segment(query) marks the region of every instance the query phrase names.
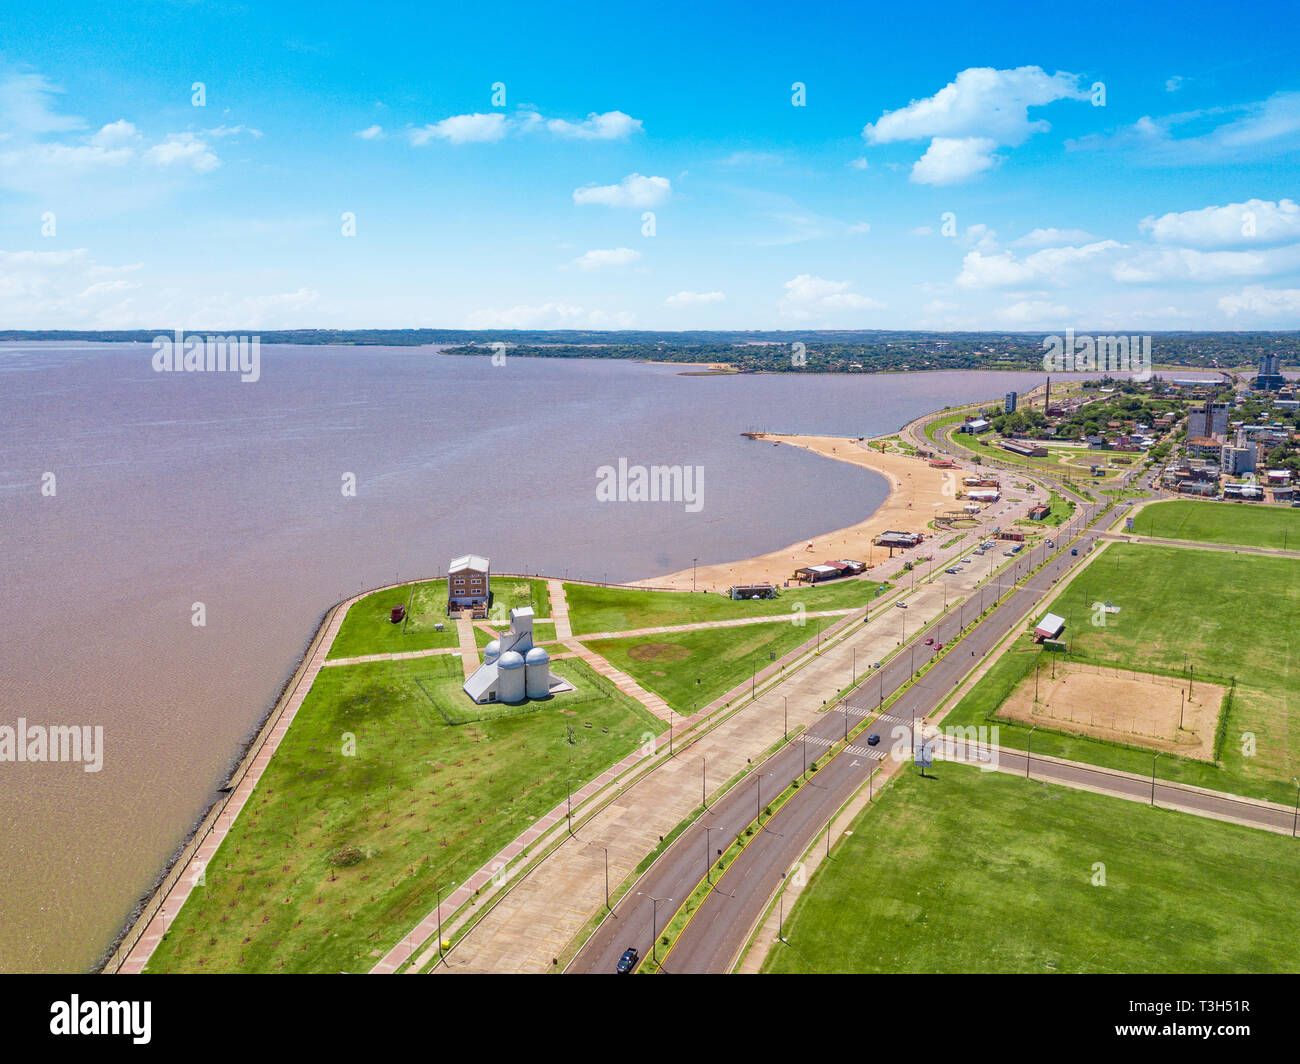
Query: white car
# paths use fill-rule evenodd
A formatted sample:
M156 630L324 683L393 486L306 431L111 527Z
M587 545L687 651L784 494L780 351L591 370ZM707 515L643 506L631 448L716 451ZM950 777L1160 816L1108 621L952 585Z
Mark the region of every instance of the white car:
M900 601L895 604L899 608L907 608L908 604L906 602Z

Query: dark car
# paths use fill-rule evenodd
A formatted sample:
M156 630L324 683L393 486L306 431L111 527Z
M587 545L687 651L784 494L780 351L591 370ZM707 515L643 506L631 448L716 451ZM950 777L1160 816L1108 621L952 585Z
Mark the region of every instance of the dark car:
M874 746L879 744L880 740L880 735L874 733L868 736L867 742L869 746Z
M639 951L635 948L629 946L622 955L616 967L616 974L631 974L639 961Z
M1078 549L1076 548L1072 548L1071 551L1071 555L1073 556L1077 556L1078 554Z

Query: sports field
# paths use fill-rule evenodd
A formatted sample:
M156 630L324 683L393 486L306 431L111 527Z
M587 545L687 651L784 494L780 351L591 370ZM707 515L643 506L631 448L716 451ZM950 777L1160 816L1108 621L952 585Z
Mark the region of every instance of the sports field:
M804 588L782 589L776 599L732 600L716 593L671 592L609 587L570 583L564 585L572 629L576 635L686 624L754 616L794 615L799 611L844 609L864 606L874 598L881 583L852 578Z
M836 619L812 620L801 626L786 622L776 622L637 637L585 640L585 645L637 680L639 684L662 697L676 712L689 715L770 665L772 653L778 659L797 646L816 637L819 623L828 628Z
M1148 544L1112 543L1102 548L1049 608L1066 619L1067 657L1098 665L1166 676L1192 686L1201 681L1233 687L1229 711L1217 739L1218 765L1206 765L1169 756L1160 758L1157 771L1162 778L1284 802L1294 799L1293 777L1300 774L1300 653L1294 620L1300 616L1300 562L1284 558ZM944 719L949 724L985 723L1039 660L1040 650L1021 637ZM1033 750L1139 773L1151 772L1151 754L1093 740L1053 734L1040 727L1033 739ZM1027 730L1004 722L1002 743L1024 749ZM1119 613L1101 612L1096 604L1118 606Z
M934 765L925 781L910 770L882 791L819 868L784 923L788 944L773 945L763 971L779 973L909 972L1042 973L1298 972L1300 960L1300 844L1289 837L951 763Z
M663 730L664 725L580 661L567 659L552 665L578 689L519 712L507 706L475 707L458 691L462 676L458 657L431 658L324 668L252 796L150 962L148 972L365 972L433 907L435 884L464 880L543 813L564 802L568 779L588 780ZM456 715L489 717L453 726Z
M1300 549L1300 509L1255 504L1188 500L1169 500L1148 504L1136 515L1133 534L1157 538L1176 539L1207 543L1295 550Z

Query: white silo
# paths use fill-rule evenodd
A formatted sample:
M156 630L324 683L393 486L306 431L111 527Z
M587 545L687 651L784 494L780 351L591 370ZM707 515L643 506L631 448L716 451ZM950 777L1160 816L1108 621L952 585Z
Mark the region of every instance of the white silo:
M549 655L542 647L534 647L528 651L525 659L526 667L526 691L528 699L539 699L548 697L550 684Z
M484 663L489 664L498 660L501 652L499 639L492 639L486 646L484 650Z
M523 656L515 651L506 651L497 660L498 674L497 695L500 702L517 703L525 700L525 661Z

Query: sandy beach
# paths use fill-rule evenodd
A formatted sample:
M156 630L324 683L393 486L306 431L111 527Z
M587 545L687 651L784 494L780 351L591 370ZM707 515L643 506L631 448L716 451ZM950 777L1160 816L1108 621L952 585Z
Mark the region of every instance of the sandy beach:
M897 568L897 560L890 566L888 549L873 546L873 539L886 530L919 531L930 537L934 531L927 525L938 512L955 509L962 470L932 468L927 461L895 452L883 453L868 446L870 442L831 436L757 434L756 441L799 447L825 457L866 467L888 478L891 491L882 506L859 523L752 558L696 568L694 575L695 588L724 591L734 584L770 582L780 586L800 567L837 558L865 561L878 576ZM691 590L692 569L638 582L643 585Z

